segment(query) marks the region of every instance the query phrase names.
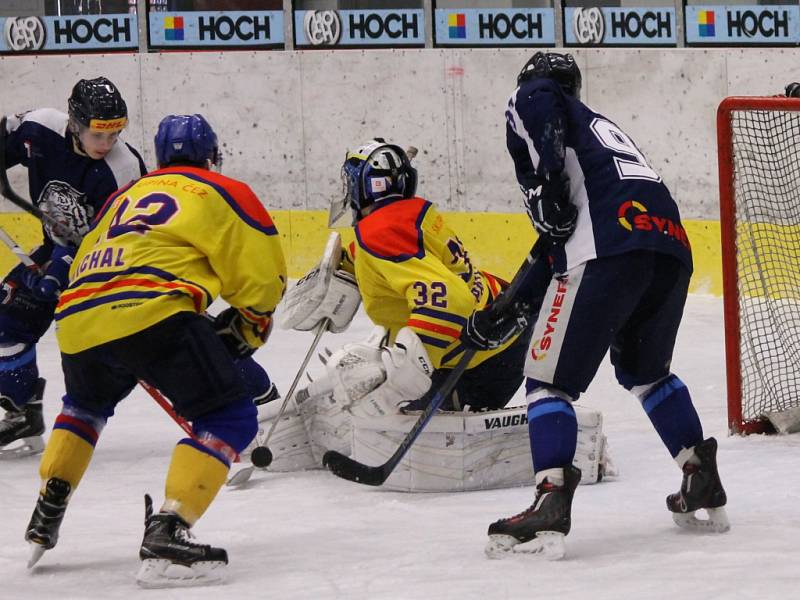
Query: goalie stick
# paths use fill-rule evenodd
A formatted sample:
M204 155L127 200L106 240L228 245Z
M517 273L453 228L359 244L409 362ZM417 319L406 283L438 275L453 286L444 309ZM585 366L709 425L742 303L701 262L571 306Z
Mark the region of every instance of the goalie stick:
M271 463L272 455L268 448L268 444L277 425L284 413L290 400L294 398L294 392L307 366L323 335L328 329L330 318L325 318L318 324L313 341L281 405L263 442L256 438L257 445L251 454L252 465L240 470L229 479L226 485L231 486L240 486L248 481L256 468L264 469ZM257 465L253 456L261 448L266 449L259 452L266 455L265 464ZM309 432L305 431L310 441Z
M334 450L327 451L323 456L323 463L332 473L341 478L366 485L379 486L385 482L443 402L449 395L466 369L477 350L467 349L456 365L432 397L430 402L393 454L385 463L375 466L368 466ZM542 254L544 243L540 237L526 258L526 261L517 273L509 287L501 293L496 302L499 308L503 309L513 301L527 276Z

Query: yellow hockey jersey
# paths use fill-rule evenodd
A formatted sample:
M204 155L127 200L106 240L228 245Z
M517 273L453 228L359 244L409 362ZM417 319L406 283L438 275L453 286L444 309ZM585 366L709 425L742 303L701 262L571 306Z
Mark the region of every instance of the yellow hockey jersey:
M239 310L255 331L268 329L272 313L285 290L286 266L278 234L268 212L246 184L204 169L189 167L170 167L153 172L113 194L96 217L92 228L82 241L70 271L70 286L62 293L56 312L57 336L62 353L74 353L139 332L180 311L203 312L216 297L220 296ZM258 339L247 340L258 346Z
M408 326L417 334L424 345L435 368L453 368L465 349L458 339L468 317L474 310L482 308L501 291L501 280L474 267L461 242L433 205L422 197L384 202L358 223L355 228L356 240L348 249L366 313L374 323L389 329L393 337L401 327ZM476 353L469 366L474 367L510 345L511 340L498 349Z

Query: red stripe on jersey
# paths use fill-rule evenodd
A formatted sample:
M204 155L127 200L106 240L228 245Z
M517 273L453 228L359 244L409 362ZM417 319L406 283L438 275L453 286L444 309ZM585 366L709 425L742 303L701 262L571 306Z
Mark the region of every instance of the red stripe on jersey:
M79 300L100 293L110 290L122 287L138 286L148 288L166 288L172 290L177 289L181 289L190 293L194 301L195 309L198 313L202 312L204 295L202 291L187 284L178 282L157 282L146 279L136 279L128 278L109 282L97 287L84 288L62 294L59 301L59 306L63 307L68 303L74 300Z
M459 338L460 334L459 330L428 322L415 319L409 319L406 324L410 327L432 332L451 337L455 339Z

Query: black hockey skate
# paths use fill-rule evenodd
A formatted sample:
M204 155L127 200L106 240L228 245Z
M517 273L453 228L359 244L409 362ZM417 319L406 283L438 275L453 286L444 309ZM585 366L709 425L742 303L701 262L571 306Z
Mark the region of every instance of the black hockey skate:
M667 508L673 513L673 519L678 526L689 529L721 533L729 530L730 526L724 506L727 500L718 472L716 460L717 440L712 437L694 446L694 455L700 462L699 466L687 460L683 467L683 478L680 491L666 497ZM708 515L708 519L700 520L695 515L695 511L704 508Z
M0 406L5 412L5 417L0 423L0 459L17 458L37 454L43 451L44 443L42 436L45 430L42 412L42 402L46 380L40 377L37 382L34 397L27 403L20 408L8 397L0 396Z
M46 483L44 492L40 492L34 511L25 533L25 540L31 544L31 553L27 567L33 567L46 550L52 549L57 544L59 529L63 520L71 488L68 482L58 478L51 478Z
M571 505L575 490L581 479L581 470L570 465L563 468L564 474L564 486L556 486L546 479L537 486L536 498L531 506L520 514L493 522L488 529L489 541L484 551L489 558L502 558L514 552L540 553L549 560L559 560L565 555L564 538L569 532L571 525ZM515 545L532 543L524 549L516 550Z
M224 573L228 560L226 550L191 542L190 526L177 515L163 512L153 515L152 500L149 495L145 495L145 533L139 553L142 565L137 575L137 583L141 586L147 588L180 587L221 583L224 579Z

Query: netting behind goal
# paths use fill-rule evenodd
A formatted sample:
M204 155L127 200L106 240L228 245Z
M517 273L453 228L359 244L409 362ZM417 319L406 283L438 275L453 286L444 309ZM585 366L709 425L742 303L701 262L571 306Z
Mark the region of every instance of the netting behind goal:
M772 428L767 418L768 414L800 407L800 99L732 97L722 101L717 114L724 286L729 426L732 432L745 433L768 431Z

